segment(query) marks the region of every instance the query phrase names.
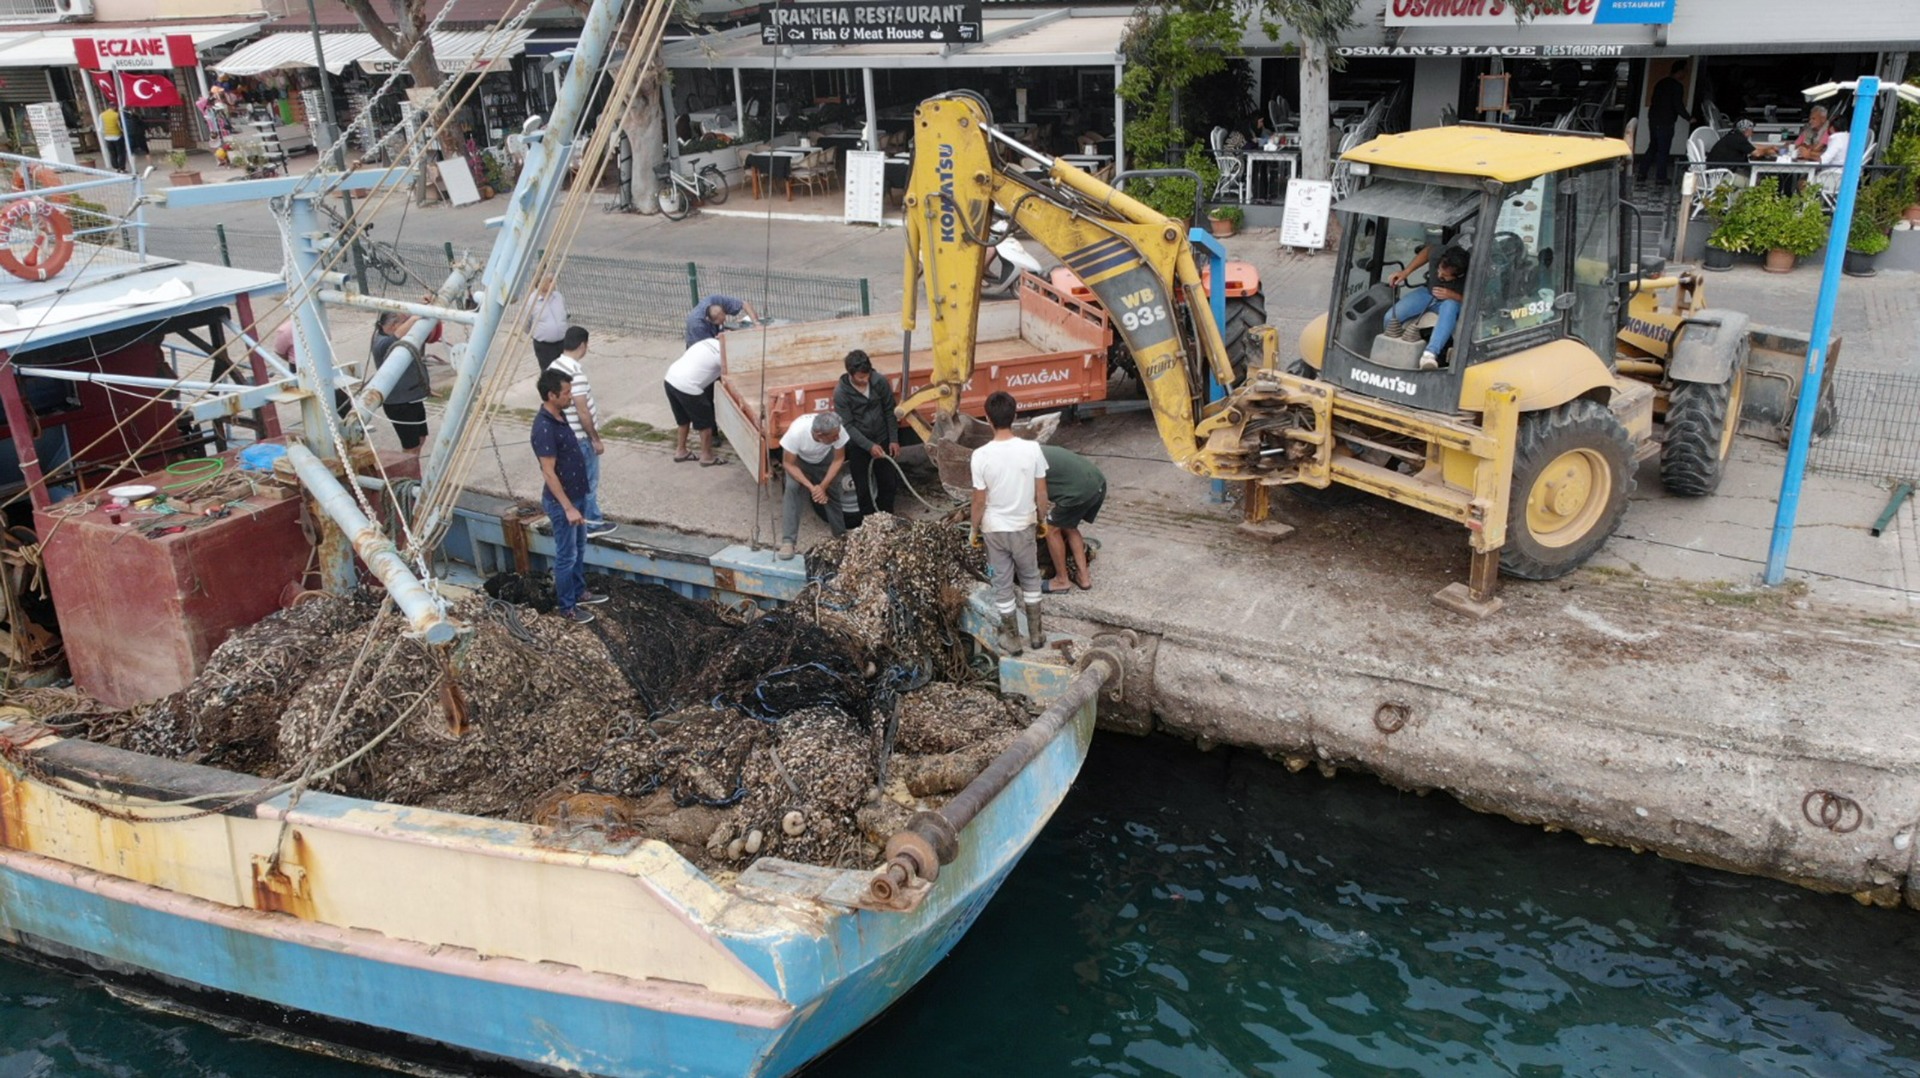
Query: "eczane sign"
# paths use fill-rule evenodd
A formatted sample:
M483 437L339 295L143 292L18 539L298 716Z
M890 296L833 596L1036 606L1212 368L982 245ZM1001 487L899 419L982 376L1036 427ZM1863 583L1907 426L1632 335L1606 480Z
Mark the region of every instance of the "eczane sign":
M192 67L199 64L193 38L185 34L135 34L120 36L77 38L73 41L77 65L85 70L166 71L178 67Z

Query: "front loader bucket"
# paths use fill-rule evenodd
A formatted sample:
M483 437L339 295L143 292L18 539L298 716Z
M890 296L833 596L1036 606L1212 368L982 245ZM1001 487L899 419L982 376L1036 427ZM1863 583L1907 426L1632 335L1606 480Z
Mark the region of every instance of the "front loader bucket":
M1805 367L1810 338L1805 334L1775 327L1753 327L1749 332L1750 353L1746 367L1744 403L1741 412L1739 432L1784 443L1789 439ZM1837 333L1831 337L1823 373L1813 431L1816 436L1827 434L1836 418L1832 377L1841 357L1842 339Z
M972 492L970 461L973 450L992 440L992 427L985 421L957 412L952 417L937 417L933 439L927 443L928 456L938 468L942 485L950 496L961 502L969 502ZM1055 412L1017 420L1013 427L1015 434L1045 444L1051 440L1058 428L1061 413Z

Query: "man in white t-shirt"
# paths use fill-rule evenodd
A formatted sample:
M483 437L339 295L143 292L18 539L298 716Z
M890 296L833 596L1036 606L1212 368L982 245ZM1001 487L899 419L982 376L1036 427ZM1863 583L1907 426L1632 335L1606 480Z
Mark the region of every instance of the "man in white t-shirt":
M600 481L600 459L604 452L604 444L597 427L597 405L584 364L589 342L589 333L584 327L576 325L566 328L562 338L563 353L549 365L549 369L559 370L571 380L572 403L565 411L565 417L579 443L586 465L588 491L580 506L585 519L588 538L603 536L616 530L616 526L604 519L598 500Z
M994 430L993 440L971 454L972 500L971 523L986 552L992 599L1000 616L1000 647L1011 655L1023 652L1015 605L1016 582L1028 621L1028 645L1037 649L1045 645L1040 608L1043 581L1038 567L1035 525L1048 506L1045 476L1048 468L1040 443L1016 437L1011 430L1018 408L1012 395L995 391L985 402L986 415Z
M831 411L797 417L780 439L786 483L783 501L781 542L777 554L778 559L787 560L794 557L802 508L811 502L816 514L827 522L833 536L840 537L846 530L840 499L833 488L845 463L845 451L849 438L837 414Z
M696 458L689 445L690 429L700 432L701 446L698 458L703 467L722 463L714 452L713 444L717 427L714 404L714 385L721 373L722 363L721 341L717 338L709 338L690 345L666 370L664 385L677 429L674 462L686 462Z

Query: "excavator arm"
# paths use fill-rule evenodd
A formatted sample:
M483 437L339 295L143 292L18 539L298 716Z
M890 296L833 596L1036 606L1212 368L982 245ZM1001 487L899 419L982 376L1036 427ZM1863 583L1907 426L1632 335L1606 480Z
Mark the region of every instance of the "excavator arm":
M1177 288L1192 311L1208 310L1204 287L1189 242L1178 223L1069 164L1024 147L993 129L987 108L975 95L962 92L924 100L915 113L915 148L906 201L905 291L902 324L909 336L917 324L922 286L929 312L933 367L930 385L902 402L898 413L921 428L915 410L937 402L937 419L957 411L962 387L972 375L982 279L991 243L989 227L995 207L1075 272L1105 306L1136 361L1162 439L1174 463L1197 474L1219 478L1251 478L1252 471L1237 434L1223 439L1213 432L1245 422L1230 404L1213 407L1207 420L1195 425L1202 371L1192 363L1173 299ZM1205 316L1192 318L1200 351L1222 384L1233 382L1232 366L1217 324ZM999 160L995 139L1048 168L1044 177L1033 178Z

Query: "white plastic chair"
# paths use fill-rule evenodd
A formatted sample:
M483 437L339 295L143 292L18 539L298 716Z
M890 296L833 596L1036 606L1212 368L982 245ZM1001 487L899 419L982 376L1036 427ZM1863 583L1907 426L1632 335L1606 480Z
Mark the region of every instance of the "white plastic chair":
M1694 194L1690 218L1698 218L1703 213L1708 199L1715 190L1723 185L1736 182L1735 172L1730 168L1710 166L1706 159L1706 148L1690 137L1687 144L1687 154L1690 168L1695 174Z
M1826 211L1831 215L1836 209L1844 170L1836 167L1828 167L1815 173L1813 181L1818 190L1818 195Z
M1704 155L1718 140L1720 136L1712 127L1704 125L1693 130L1687 137L1687 143L1689 159L1693 161L1693 151L1697 146L1702 155L1701 160L1704 160Z
M1212 195L1212 201L1245 200L1245 160L1240 156L1217 151L1214 156L1220 174Z

